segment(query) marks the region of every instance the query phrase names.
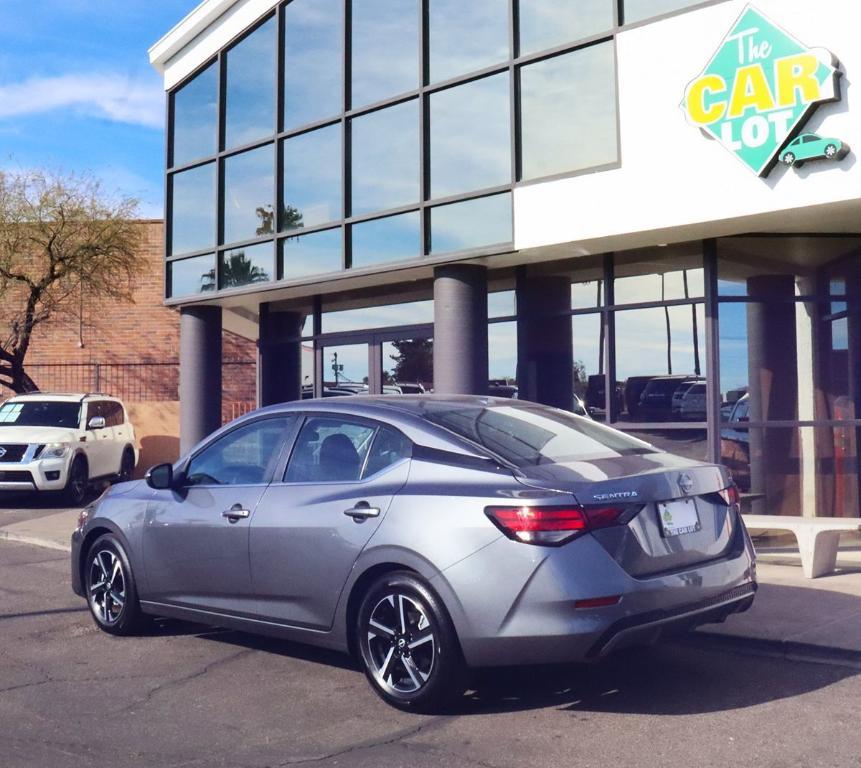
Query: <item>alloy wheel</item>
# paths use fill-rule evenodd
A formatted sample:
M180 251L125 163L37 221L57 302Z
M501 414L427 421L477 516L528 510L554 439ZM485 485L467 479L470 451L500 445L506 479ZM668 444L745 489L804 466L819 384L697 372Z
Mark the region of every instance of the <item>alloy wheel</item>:
M88 480L86 467L80 460L76 460L73 464L70 470L69 485L69 498L74 504L78 504L82 502L86 494Z
M412 598L401 593L393 593L386 596L378 602L370 614L365 639L372 672L379 685L393 695L414 694L425 686L433 671L435 660L436 639L425 608Z
M126 600L126 583L121 560L114 552L108 549L101 549L92 557L89 576L89 598L94 612L99 620L106 625L116 624L121 619Z

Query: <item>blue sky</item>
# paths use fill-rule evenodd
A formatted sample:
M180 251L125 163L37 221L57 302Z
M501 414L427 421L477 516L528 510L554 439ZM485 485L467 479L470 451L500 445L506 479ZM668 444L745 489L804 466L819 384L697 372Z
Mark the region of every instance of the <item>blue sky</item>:
M40 168L65 171L91 171L104 180L108 190L139 198L143 217L162 217L163 203L164 95L160 77L148 64L147 49L198 4L196 0L1 0L0 5L0 163L7 169Z

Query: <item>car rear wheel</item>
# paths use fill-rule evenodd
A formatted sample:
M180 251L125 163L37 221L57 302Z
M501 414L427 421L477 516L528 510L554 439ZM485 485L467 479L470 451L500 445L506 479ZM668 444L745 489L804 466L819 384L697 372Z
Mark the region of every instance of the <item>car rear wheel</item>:
M69 470L65 489L63 493L66 503L72 507L78 507L82 505L85 498L89 482L87 462L79 456L73 460Z
M465 688L465 666L455 630L442 603L423 580L409 572L393 572L378 579L367 592L360 607L356 629L356 639L365 673L372 687L389 704L405 710L430 712L438 710L463 692Z
M89 550L85 562L84 580L88 605L96 625L105 632L116 635L129 635L137 633L145 621L140 608L134 579L127 555L118 539L110 533L98 538Z

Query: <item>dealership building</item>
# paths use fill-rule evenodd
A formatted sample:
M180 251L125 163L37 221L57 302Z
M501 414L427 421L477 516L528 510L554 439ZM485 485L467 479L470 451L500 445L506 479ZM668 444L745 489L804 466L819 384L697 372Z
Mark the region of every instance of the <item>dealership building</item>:
M858 444L861 421L861 170L861 112L851 86L861 74L861 6L842 0L708 0L205 0L149 51L167 91L166 214L166 302L181 313L180 370L182 439L186 449L221 424L221 334L225 329L257 342L260 405L366 387L371 393L421 387L445 394L519 390L519 398L571 409L581 397L596 418L675 453L729 464L751 510L775 514L860 516Z

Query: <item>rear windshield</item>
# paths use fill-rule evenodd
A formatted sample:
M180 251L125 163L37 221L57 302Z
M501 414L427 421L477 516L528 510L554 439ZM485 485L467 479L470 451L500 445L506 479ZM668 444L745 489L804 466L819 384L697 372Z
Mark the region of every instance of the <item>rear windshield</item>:
M685 382L675 379L660 379L649 382L645 389L645 394L665 394L674 393L680 386L690 386L690 382Z
M592 460L656 452L653 446L590 420L552 409L535 406L518 407L508 406L485 407L481 406L453 408L428 404L424 414L426 419L480 445L492 453L518 467Z
M7 426L58 427L78 429L80 421L80 404L72 402L6 402L0 408L0 428Z

